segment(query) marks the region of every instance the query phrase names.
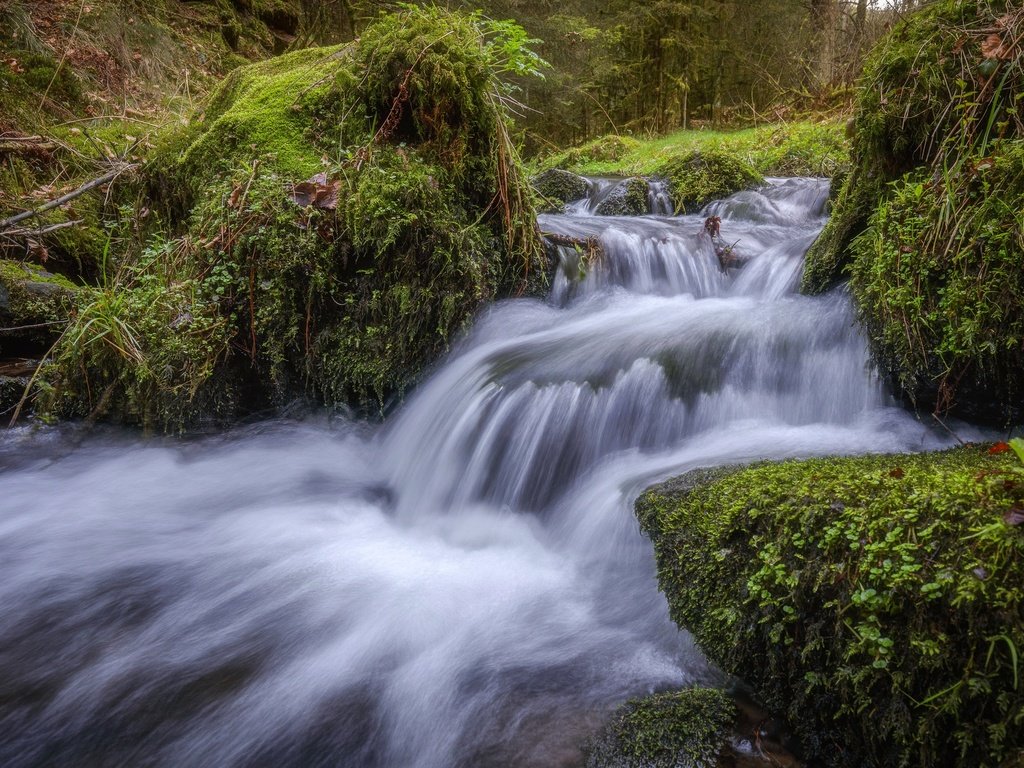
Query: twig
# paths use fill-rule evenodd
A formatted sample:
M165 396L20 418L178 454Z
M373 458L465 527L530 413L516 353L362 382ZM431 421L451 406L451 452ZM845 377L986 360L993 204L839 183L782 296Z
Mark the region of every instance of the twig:
M95 188L111 182L123 173L137 168L139 164L127 164L120 167L86 183L72 191L46 203L38 208L26 211L9 218L0 221L0 230L8 229L12 226L33 216L37 216L62 205Z

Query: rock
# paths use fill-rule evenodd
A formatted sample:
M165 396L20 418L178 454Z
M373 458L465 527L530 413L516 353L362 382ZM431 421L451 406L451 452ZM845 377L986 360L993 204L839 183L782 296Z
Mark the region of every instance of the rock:
M763 177L749 164L729 154L716 150L695 151L670 158L659 170L659 176L667 179L670 184L672 200L678 213L692 213L698 211L710 202L722 199L745 189L753 188L764 183Z
M644 178L634 177L625 180L618 184L598 207L596 211L596 215L607 216L635 216L644 215L650 212L650 206L648 194L649 190L648 183Z
M534 188L544 199L540 211L546 213L558 213L562 211L567 203L582 199L587 196L589 189L589 184L585 178L576 174L558 169L551 169L535 177L531 182Z
M45 352L58 336L74 303L77 287L62 276L53 274L34 264L0 259L0 351L5 355Z
M1017 648L1024 647L1024 560L1018 556L1024 541L1005 516L1024 507L1024 468L1013 453L999 447L968 446L940 453L819 459L700 470L652 488L636 503L637 518L654 543L660 583L675 622L690 631L702 651L720 669L745 681L768 710L783 716L809 765L839 768L855 765L955 765L967 768L1015 764L1024 747L1022 732L1011 725L1024 717L1024 700L1017 693ZM969 692L932 707L920 706L930 695L972 685ZM756 740L763 744L786 734L761 720ZM970 754L960 751L969 738ZM991 534L991 543L974 543Z
M587 748L586 768L714 768L727 750L736 708L727 694L717 689L695 688L657 694L649 697L630 701L614 714L611 720Z

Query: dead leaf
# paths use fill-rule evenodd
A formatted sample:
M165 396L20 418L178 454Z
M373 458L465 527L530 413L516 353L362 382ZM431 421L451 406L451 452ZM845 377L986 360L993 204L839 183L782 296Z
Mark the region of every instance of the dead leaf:
M1017 507L1012 507L1004 516L1004 521L1011 526L1018 526L1024 523L1024 509Z
M986 59L1001 60L1009 60L1013 58L1012 45L1008 45L1000 34L996 33L992 33L982 42L981 47L982 56Z
M992 445L988 450L989 455L995 455L999 454L1004 453L1010 450L1010 446L1005 442L999 442Z
M341 186L341 180L329 181L326 173L318 173L308 180L294 185L291 194L292 201L300 207L305 208L311 206L321 210L336 210Z
M896 467L889 472L889 477L896 479L901 479L905 476L905 472L901 467Z

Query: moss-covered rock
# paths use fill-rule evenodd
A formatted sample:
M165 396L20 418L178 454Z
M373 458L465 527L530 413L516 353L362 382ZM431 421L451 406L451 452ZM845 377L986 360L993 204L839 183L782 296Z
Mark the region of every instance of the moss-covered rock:
M808 254L803 286L806 293L820 293L841 280L843 268L850 262L850 243L862 231L888 183L919 166L929 166L948 157L947 138L957 134L964 107L983 89L985 80L980 71L982 30L995 23L994 16L1005 3L988 3L983 0L941 0L908 17L883 38L869 56L860 87L852 127L852 170L822 236ZM992 98L991 90L983 97Z
M60 334L67 322L76 300L77 287L62 276L51 273L36 265L21 261L0 260L0 356L31 354L44 352Z
M941 412L951 409L972 420L1008 425L1024 422L1024 247L1024 233L1019 212L1024 209L1024 140L997 144L957 187L956 201L948 199L950 191L946 184L915 171L891 186L886 197L871 216L867 230L852 243L851 287L881 369L893 386L918 405ZM954 232L935 225L936 212L946 209L958 219Z
M256 408L307 395L320 402L380 405L409 385L486 301L523 291L546 274L531 192L510 136L502 71L529 71L530 53L514 41L514 27L478 16L410 7L379 19L349 46L306 50L238 70L228 77L192 126L164 135L146 172L150 194L166 219L187 218L187 231L157 238L144 253L123 258L115 278L80 314L46 379L56 413L95 412L80 395L110 390L111 414L138 411L138 420L167 427L183 426L197 409L171 408L178 399L214 404L214 417L231 418L238 408ZM103 325L83 320L94 312L131 330L139 354L88 342L88 336ZM152 302L154 286L181 287L167 302ZM192 332L170 333L180 316L196 324Z
M644 215L650 212L649 191L649 184L644 178L634 177L622 181L613 189L597 208L595 214L603 216L635 216Z
M735 706L729 697L721 690L697 688L657 694L646 698L630 701L619 710L587 749L586 768L712 768L718 764L735 719Z
M934 454L809 460L694 473L646 492L637 503L638 518L655 543L660 581L675 621L692 632L701 648L722 668L749 682L771 708L786 714L812 764L832 766L1010 766L1024 759L1022 672L1018 651L1024 640L1024 465L1002 445L990 448L970 447Z
M694 213L710 202L724 198L743 190L752 188L764 183L764 179L755 169L740 158L719 150L695 150L671 158L659 168L657 175L668 180L673 202L678 213Z
M548 169L531 180L534 188L542 198L543 206L542 212L558 213L562 211L567 203L582 199L587 196L589 189L589 184L585 178L576 174L558 169Z
M1021 20L1001 2L943 0L931 4L896 27L870 56L859 94L854 129L852 169L835 202L832 219L808 254L802 288L810 294L827 290L848 273L853 275L854 295L878 360L894 384L920 407L1001 423L1020 419L1022 397L1019 382L1024 376L1024 341L1019 323L1024 240L1016 215L1024 188L1024 122L1016 111L1024 86L1023 50L1015 42Z

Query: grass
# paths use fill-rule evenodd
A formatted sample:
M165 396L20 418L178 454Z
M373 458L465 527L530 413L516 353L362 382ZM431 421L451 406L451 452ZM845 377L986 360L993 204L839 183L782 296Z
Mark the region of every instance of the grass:
M541 158L534 163L538 170L557 167L587 175L656 175L666 163L676 157L694 152L716 151L727 154L746 163L762 175L806 175L831 177L844 172L848 166L849 144L845 135L845 127L837 123L791 123L732 131L696 130L681 131L650 140L640 140L612 136L598 139L585 145Z

